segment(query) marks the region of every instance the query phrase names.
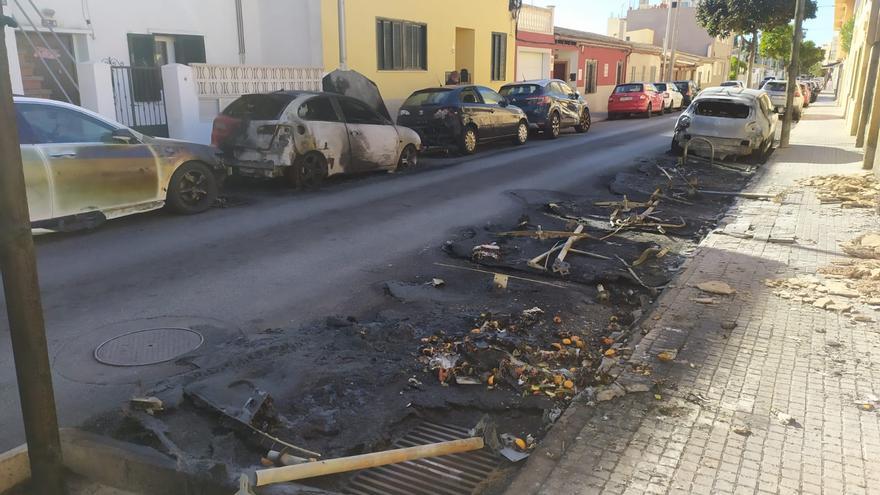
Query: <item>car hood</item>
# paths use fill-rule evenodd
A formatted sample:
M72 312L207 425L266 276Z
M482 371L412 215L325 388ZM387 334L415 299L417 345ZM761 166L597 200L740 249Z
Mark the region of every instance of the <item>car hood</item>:
M213 146L175 139L144 136L143 139L144 143L154 146L159 154L164 157L168 157L178 155L190 155L191 157L212 165L219 165L221 150Z

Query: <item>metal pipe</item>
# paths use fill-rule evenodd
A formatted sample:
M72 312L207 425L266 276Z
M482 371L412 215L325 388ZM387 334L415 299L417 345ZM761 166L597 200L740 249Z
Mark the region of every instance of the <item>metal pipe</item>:
M244 33L244 28L243 13L242 0L235 0L236 22L239 56L239 63L243 65L246 63L246 49Z
M348 70L347 61L346 36L345 25L346 27L345 16L345 0L338 0L338 26L339 48L339 68L342 70Z
M669 75L668 80L671 81L675 80L674 75L676 53L677 35L679 11L681 7L680 2L673 0L672 4L675 11L673 17L673 23L670 38L670 55L668 65L669 63Z
M32 492L43 494L66 494L62 460L61 446L38 280L35 255L28 208L20 147L5 43L0 43L0 119L4 124L0 129L0 263L21 407L30 463ZM0 3L0 20L4 15ZM0 23L0 33L6 29Z
M795 30L792 44L788 77L786 96L786 106L781 137L781 145L786 146L789 144L794 110L794 97L798 82L797 77L799 70L799 60L800 50L803 38L803 23L805 7L805 0L798 0L796 4L795 19Z
M671 32L672 14L672 4L671 0L667 2L667 18L663 41L661 61L661 78L665 78L667 80L672 80L671 77L666 78L668 62L668 52L669 40ZM622 40L625 37L621 36Z

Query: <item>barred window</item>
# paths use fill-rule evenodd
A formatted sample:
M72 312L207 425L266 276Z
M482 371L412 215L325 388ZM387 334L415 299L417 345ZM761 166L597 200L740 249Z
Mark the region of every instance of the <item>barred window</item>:
M377 18L376 22L377 42L377 65L379 70L427 70L427 25L406 21L382 19Z

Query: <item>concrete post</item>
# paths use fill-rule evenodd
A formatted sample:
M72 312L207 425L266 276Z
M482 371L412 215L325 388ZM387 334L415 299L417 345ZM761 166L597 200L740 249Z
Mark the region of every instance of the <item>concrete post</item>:
M874 168L877 153L878 135L880 132L880 78L875 78L873 89L871 112L864 133L865 138L864 147L864 154L863 169L869 170ZM875 46L875 50L880 49Z
M862 121L862 114L865 97L866 85L871 64L871 47L876 37L878 26L878 12L880 12L880 0L873 0L871 7L871 16L869 14L868 27L861 59L858 66L854 67L854 75L857 79L850 134L856 136Z
M19 95L23 94L23 84L17 48L17 43L14 29L3 29L6 48L8 54L9 72L11 83L12 93Z
M83 62L76 64L77 76L80 88L80 105L110 119L116 120L116 112L114 100L111 66L105 63L95 62Z
M183 140L200 141L198 133L199 123L199 104L198 95L192 68L181 64L170 64L161 67L169 137Z

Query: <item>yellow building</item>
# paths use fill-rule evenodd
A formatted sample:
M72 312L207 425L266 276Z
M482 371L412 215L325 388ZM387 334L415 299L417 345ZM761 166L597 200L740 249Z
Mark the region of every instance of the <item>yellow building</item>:
M421 88L444 85L452 71L467 76L468 81L495 89L512 80L515 66L515 20L509 9L509 0L445 0L439 3L414 0L347 0L345 4L345 27L348 67L365 75L377 84L392 115L412 92ZM322 0L322 34L324 69L330 72L339 66L338 0Z

